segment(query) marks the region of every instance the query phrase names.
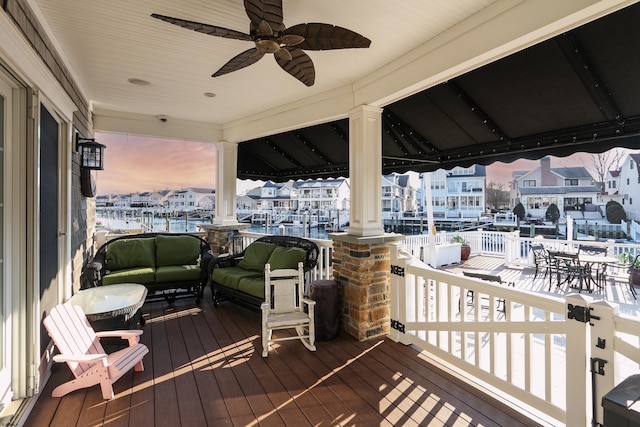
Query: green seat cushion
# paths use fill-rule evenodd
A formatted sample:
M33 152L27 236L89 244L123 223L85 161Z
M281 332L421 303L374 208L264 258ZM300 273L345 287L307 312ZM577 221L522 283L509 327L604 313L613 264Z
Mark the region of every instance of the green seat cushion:
M245 293L264 300L264 289L265 285L264 276L259 278L242 278L239 282L237 290Z
M244 278L262 278L264 273L244 269L238 266L233 267L215 268L212 274L212 280L217 283L230 288L237 290L239 281Z
M276 246L275 244L256 241L250 244L245 251L243 258L236 266L249 270L264 272L264 267Z
M174 265L170 266L161 266L156 269L156 283L169 283L176 282L193 281L195 282L200 281L201 277L202 271L198 265Z
M200 253L200 247L199 240L191 236L171 236L159 235L155 237L155 244L156 266L171 266L194 265L198 264Z
M306 258L306 252L304 249L295 247L287 247L277 246L271 254L268 260L271 270L282 269L297 269L298 263L300 262L304 262Z
M154 283L155 279L155 269L151 267L146 267L142 268L137 268L125 269L112 272L106 275L102 279L102 285L109 285L125 283L130 283L147 284Z
M129 269L139 267L155 267L155 238L133 238L129 239L116 240L110 243L106 251L106 268L111 271L118 270Z

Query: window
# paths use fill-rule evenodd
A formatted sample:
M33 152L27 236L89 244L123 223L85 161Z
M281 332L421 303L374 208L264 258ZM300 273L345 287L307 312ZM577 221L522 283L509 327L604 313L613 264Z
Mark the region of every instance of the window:
M536 187L536 180L523 180L522 186L525 187Z
M565 179L565 186L578 186L578 179Z
M630 183L630 181L628 177L626 180L627 185L631 184Z
M631 158L629 162L630 169L633 169L634 167L634 162Z
M631 206L632 202L632 198L629 198L629 203Z

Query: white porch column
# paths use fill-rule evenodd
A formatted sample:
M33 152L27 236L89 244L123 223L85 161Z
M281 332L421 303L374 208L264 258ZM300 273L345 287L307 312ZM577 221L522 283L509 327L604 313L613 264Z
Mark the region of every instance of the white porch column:
M238 153L237 144L224 141L215 143L217 154L216 175L217 173L216 190L216 204L215 217L212 224L220 226L233 225L238 224L236 213L236 191L237 161Z
M349 112L349 172L351 193L350 204L350 225L347 232L349 235L362 236L375 236L384 234L382 219L381 197L382 155L382 134L381 117L382 109L365 105L356 107Z

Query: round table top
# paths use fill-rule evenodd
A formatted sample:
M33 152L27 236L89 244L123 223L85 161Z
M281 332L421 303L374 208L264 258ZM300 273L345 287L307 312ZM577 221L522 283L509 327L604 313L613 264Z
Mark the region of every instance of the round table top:
M80 306L87 315L98 315L103 314L112 316L118 311L136 309L142 306L146 297L147 290L144 285L129 283L124 284L106 285L82 290L70 298L69 303Z

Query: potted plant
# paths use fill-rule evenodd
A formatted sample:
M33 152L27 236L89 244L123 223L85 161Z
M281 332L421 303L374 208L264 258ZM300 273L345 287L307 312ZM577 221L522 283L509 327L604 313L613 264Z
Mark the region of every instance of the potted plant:
M630 279L631 283L635 286L640 286L640 256L635 257L630 254L626 252L619 255L619 260L621 265L628 266Z
M461 260L464 261L468 259L470 255L471 248L466 239L461 235L457 234L452 237L451 242L452 243L460 243L461 245Z

